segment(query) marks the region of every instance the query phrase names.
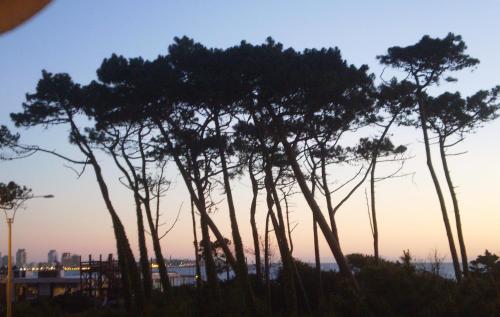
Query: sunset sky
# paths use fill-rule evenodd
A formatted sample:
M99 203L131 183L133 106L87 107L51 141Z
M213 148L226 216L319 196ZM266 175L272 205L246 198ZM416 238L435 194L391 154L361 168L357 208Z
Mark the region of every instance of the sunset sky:
M10 112L19 112L26 92L33 92L42 70L69 73L75 81L84 84L96 78L95 71L103 59L115 53L130 57L154 58L166 52L174 37L187 35L209 47L229 47L243 40L256 44L261 43L269 36L289 47L297 49L338 46L347 61L355 65L368 64L379 84L382 69L375 58L392 46L413 44L426 34L441 38L449 32L462 35L468 47L467 53L481 60L477 69L456 74L459 82L438 87L432 92L459 91L465 96L500 84L500 28L498 21L499 1L377 1L284 1L56 1L27 23L13 31L0 36L0 123L12 127L9 117ZM67 251L83 255L116 253L111 223L90 167L80 179L57 158L41 154L22 160L0 162L0 182L13 181L31 187L36 194L54 194L54 199L29 201L15 218L13 249L26 248L29 261L46 261L48 250L55 249L60 253ZM403 249L409 249L418 259L425 260L435 248L449 260L449 251L438 202L425 162L421 134L413 128L392 129L393 142L407 145L413 158L406 163L403 172L411 175L377 184L380 253L391 260L401 255ZM454 150L466 154L450 158L452 176L457 187L465 238L470 260L486 249L500 254L500 119L484 126ZM181 207L180 219L173 231L162 241L165 256L193 258L191 222L187 191L176 169L171 164L168 175L174 184L163 200L163 221L169 225ZM363 186L338 213L340 240L344 253L372 253L372 242ZM101 159L111 190L111 197L118 210L137 256L137 234L132 196L118 181L119 173L104 154ZM298 225L293 233L296 257L308 261L313 260L312 214L298 193L294 198L292 221ZM42 129L20 130L22 143L40 145L77 158L82 157L68 142L67 129ZM246 175L234 181L238 217L246 248L252 246L249 219L251 189ZM230 238L230 228L224 200L214 218L226 236ZM340 183L351 176L355 168L331 169L331 177ZM0 252L7 254L7 237L5 220L0 218ZM260 196L257 214L259 230L263 232L265 216L265 199ZM324 261L333 261L333 256L322 240L321 256ZM382 176L398 168L389 164L378 170ZM451 202L448 198L449 218L453 219ZM370 129L361 132L372 136L377 131Z

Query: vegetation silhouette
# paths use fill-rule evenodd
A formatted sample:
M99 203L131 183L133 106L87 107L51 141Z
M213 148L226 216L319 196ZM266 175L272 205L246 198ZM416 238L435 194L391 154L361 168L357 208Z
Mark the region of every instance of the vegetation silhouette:
M457 71L476 66L480 61L464 53L467 47L461 37L450 32L445 38L432 38L426 35L418 43L405 47L390 47L386 55L381 55L377 57L382 64L400 69L406 73L414 82L415 88L413 95L418 106L416 110L418 118L412 124L422 129L426 155L427 165L433 181L440 205L454 267L456 280L460 281L462 277L462 272L454 240L440 183L433 164L431 153L429 132L429 123L438 129L439 142L443 142L441 134L446 132L439 130L436 120L439 112L438 108L446 105L446 98L450 97L450 93L446 93L437 99L434 105L430 105L429 97L426 91L430 86L439 84L441 80L456 82L455 78L449 77L443 78L448 72ZM467 275L467 258L456 197L447 166L446 157L443 153L444 143L440 148L448 186L452 196L453 201L460 247L462 257L463 273ZM498 89L494 89L491 93L495 96L490 98L491 106L486 103L488 92L483 99L485 112L491 111L491 114L484 113L484 121L499 108L494 104ZM453 106L453 112L459 113L462 105L456 102ZM452 110L444 110L445 116L452 115ZM430 111L436 111L433 120ZM463 121L457 125L467 125Z

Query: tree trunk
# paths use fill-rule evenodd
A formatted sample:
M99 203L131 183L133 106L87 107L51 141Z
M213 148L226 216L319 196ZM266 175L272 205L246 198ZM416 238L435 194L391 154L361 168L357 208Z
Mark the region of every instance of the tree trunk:
M202 288L201 303L202 310L205 316L220 316L220 308L222 304L217 272L215 263L212 252L212 244L210 239L209 228L207 222L206 212L201 212L200 222L202 235L202 239L201 244L203 248L203 255L207 280L206 287Z
M138 230L138 241L140 256L140 265L142 274L144 293L147 300L151 298L152 290L152 275L149 261L147 248L146 244L144 226L141 206L140 199L135 194L136 211Z
M421 128L423 133L427 164L435 189L439 201L446 232L449 245L457 282L461 282L461 271L453 236L450 223L448 217L444 199L439 181L435 172L432 161L427 128L427 121L424 109L423 101L419 91L418 96L418 103L419 107Z
M299 271L294 258L292 256L292 262L294 270L297 280L304 302L306 308L306 312L309 314L311 314L311 307L309 302L309 298L303 283L302 278Z
M139 271L124 228L119 217L116 212L110 198L109 191L103 177L101 168L89 145L86 143L85 139L81 134L73 119L71 114L67 112L71 128L71 132L75 138L75 142L81 152L85 154L93 168L104 202L112 220L117 249L118 258L121 274L125 303L129 311L133 314L140 316L144 315L145 306L144 291L141 284Z
M115 148L113 147L108 149L114 160L116 165L122 172L128 181L130 188L134 194L134 201L136 205L136 213L138 228L138 241L140 256L140 264L142 275L143 287L146 299L147 302L150 297L152 292L152 277L151 270L148 258L148 254L146 244L144 225L139 191L138 188L138 180L133 167L125 152L125 149L122 143L121 149L123 157L131 171L130 175L123 165L119 162L117 154L114 152ZM131 175L133 177L132 181Z
M221 141L222 138L220 129L219 116L216 114L214 119L216 130L216 134L219 140L218 150L220 158L225 192L227 199L229 213L230 219L232 236L235 250L236 260L236 269L235 271L236 277L245 295L245 304L250 314L255 315L256 310L255 306L253 292L248 277L248 269L245 260L243 245L237 221L236 215L230 182L229 172L228 169L225 150Z
M292 234L291 235L292 230L290 226L289 208L288 201L288 200L285 194L283 197L283 199L285 203L285 207L286 223L286 227L288 235L288 239L289 243L290 254L293 254L294 247L293 243Z
M372 220L373 232L373 236L374 254L375 262L378 263L379 261L379 242L378 227L376 214L375 191L375 177L376 159L377 159L375 155L372 161L372 165L370 181L370 186L371 206Z
M315 267L317 278L317 294L316 294L318 301L319 302L323 295L322 286L322 280L321 265L320 254L318 236L317 223L316 219L313 214L313 230L314 240L315 262Z
M204 251L203 254L205 265L205 269L207 281L207 285L210 290L215 293L213 295L217 296L218 290L218 279L214 259L212 253L212 247L211 243L209 230L206 218L202 212L201 214L201 220L200 218L202 233L202 246Z
M270 214L268 211L266 218L265 231L264 244L265 242L264 249L264 263L265 281L267 296L268 307L269 305L270 307L271 300L270 279L269 247L269 224Z
M317 222L316 218L313 213L313 235L315 258L315 267L317 278L316 303L316 305L320 303L323 296L322 285L321 263L320 256L319 244ZM311 157L312 162L311 181L311 193L313 197L315 197L316 187L317 185L316 180L317 182L316 176L317 164L313 157ZM325 187L325 191L329 190L328 187Z
M196 220L194 210L194 203L192 199L191 200L191 213L192 217L193 233L193 241L195 253L196 276L196 285L198 289L201 287L201 275L200 262L198 250L198 243L196 225Z
M156 261L158 265L161 287L162 285L163 292L168 293L170 289L171 285L169 280L167 268L165 260L162 251L157 231L152 217L151 210L150 206L148 201L145 207L146 214L151 233L151 237L153 245L153 249L155 254Z
M103 177L101 169L93 154L90 158L102 196L105 202L107 208L111 216L117 244L117 250L119 257L119 261L122 274L122 280L124 284L124 293L131 297L129 299L125 298L130 303L126 305L130 307L131 311L135 311L139 316L143 315L145 299L136 262L123 226L111 202L108 189Z
M202 235L202 244L205 263L205 268L208 287L213 297L218 304L219 301L219 289L217 272L215 263L212 252L212 245L210 237L208 221L208 213L206 209L205 193L203 187L203 185L200 180L201 178L197 163L193 160L192 171L194 175L194 179L198 197L197 203L197 208L201 215L200 219Z
M289 216L289 208L288 201L285 194L283 197L285 203L286 225L288 235L289 245L289 252L291 261L296 277L298 285L305 303L306 311L311 314L311 310L308 297L302 281L302 279L297 267L296 262L293 256L293 252L294 248L290 225ZM278 197L275 189L274 191L279 202L279 197Z
M322 186L324 191L327 208L330 220L331 229L335 236L337 240L339 242L339 238L335 219L335 214L333 206L332 201L331 195L327 179L326 168L326 162L324 157L322 153L322 156L320 160L321 168ZM313 196L314 198L314 194L312 192ZM322 149L323 153L324 149Z
M283 287L285 294L285 314L288 316L297 316L297 301L294 280L293 261L288 246L283 220L281 216L281 224L274 214L273 209L273 203L280 211L279 200L273 199L273 195L276 193L272 179L272 175L269 175L269 167L266 167L265 185L266 187L266 199L268 210L274 230L282 262L282 269Z
M150 191L150 185L147 180L147 176L146 164L147 158L145 154L143 145L142 140L142 128L138 135L138 141L139 149L141 157L141 168L142 178L140 178L143 186L144 193L144 197L141 196L151 234L151 237L156 260L158 266L160 277L160 281L164 294L168 294L170 287L170 282L166 265L162 252L160 241L158 234L157 228L155 225L152 215Z
M375 171L378 157L379 153L379 148L383 141L391 126L394 122L399 114L401 110L399 110L395 113L394 113L392 118L384 130L378 141L377 147L372 154L371 164L370 181L370 194L371 200L373 236L374 252L375 262L378 263L380 258L379 251L379 241L378 224L376 214L375 191Z
M468 260L467 256L465 243L462 229L461 220L458 202L456 194L451 177L447 162L447 157L446 157L444 140L440 136L439 140L439 144L442 163L447 183L453 203L457 233L461 255L462 265L463 272L465 277L469 276L468 264Z
M338 243L340 246L340 243L338 231L335 216L335 211L333 207L331 195L327 179L326 166L326 162L324 157L322 155L321 160L321 170L322 182L322 186L324 190L326 203L327 203L327 208L329 216L330 224L332 232ZM316 223L317 225L317 221L316 219Z
M195 191L191 182L192 176L191 178L186 169L183 165L178 155L174 154L175 152L173 145L168 137L168 135L161 123L156 123L167 144L167 146L173 157L177 167L183 178L185 184L190 194L191 199L194 201L196 207L200 213L200 216L205 218L205 220L213 233L220 242L224 252L229 264L234 271L236 271L236 262L234 256L225 242L223 235L220 232L215 224L210 217L206 212L206 207L204 203L204 198L197 195ZM195 181L200 179L195 177ZM203 198L203 202L199 199ZM200 193L203 195L203 192Z
M331 229L321 211L310 190L307 185L307 182L297 161L295 153L290 144L284 137L280 137L285 150L285 152L293 171L300 188L313 214L316 218L319 226L329 246L331 251L334 256L339 267L340 272L350 281L355 290L359 289L358 285L342 251L339 244L338 240Z
M262 282L261 264L260 251L260 243L259 238L258 231L255 219L257 201L258 193L258 184L254 174L253 173L253 162L250 158L249 167L249 173L251 181L252 187L252 193L253 193L250 211L250 220L254 245L255 260L256 272L256 278L259 284Z

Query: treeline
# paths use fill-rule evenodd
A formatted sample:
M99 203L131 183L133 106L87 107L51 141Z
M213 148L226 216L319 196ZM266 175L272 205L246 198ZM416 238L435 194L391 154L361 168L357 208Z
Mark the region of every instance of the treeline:
M160 223L161 198L169 185L164 172L167 162L173 162L181 175L191 200L195 256L199 272L201 256L206 270L206 283L197 281L204 314L216 315L220 306L224 305L214 258L214 245L220 247L234 273L241 310L239 314L254 315L262 313L259 302L271 295L269 272L269 234L274 235L282 265L283 313L287 316L297 315L299 302L308 297L294 256L289 213L289 196L298 190L308 204L313 225L317 296L324 296L318 241L325 239L343 278L342 287L350 290L354 296L361 296L363 291L341 247L336 220L337 211L368 178L370 185L370 207L375 263L383 262L379 253L375 182L380 179L375 170L379 161L404 159L406 147L393 144L388 135L394 126L412 126L422 131L427 164L440 205L457 283L469 278L468 261L458 202L447 162L447 151L483 123L496 118L499 105L497 98L500 87L480 91L469 97L450 91L434 97L427 90L443 81L457 81L449 73L476 66L480 62L465 53L466 47L461 37L450 33L444 38L423 37L416 45L389 48L386 54L377 57L381 64L397 69L401 76L377 86L366 65L358 67L347 63L337 48L294 50L269 39L261 46L245 43L225 49L210 49L186 37L176 38L166 55L150 60L113 55L105 59L97 70L97 79L86 85L75 83L68 74L43 72L35 92L27 95L22 112L10 114L16 126L26 127L63 125L69 129L69 141L81 151L83 159L76 160L38 147L17 145L26 151L45 151L93 170L113 225L126 305L134 316L147 315L152 292L151 272L145 232L151 233L154 257L159 266L163 294L167 300L172 292L160 242L164 236ZM136 208L140 263L138 267L124 227L114 205L97 154L102 151L111 158L123 175L122 182L131 192ZM342 199L334 200L330 172L348 162L362 162L363 166L355 179L342 185L348 192ZM231 226L231 246L210 214L219 202L212 196L215 186L222 186ZM249 277L238 219L251 222L256 268L255 282ZM236 210L233 194L234 176L243 176L250 179L253 197L249 210ZM374 138L361 138L356 146L345 146L344 137L370 125L379 133ZM266 209L266 228L256 226L257 196L265 195ZM444 197L449 193L452 199L458 242L454 238ZM434 165L436 161L444 168L444 181L437 176ZM433 159L431 148L437 143L440 157ZM201 237L197 237L198 225L201 229ZM266 242L261 245L261 234Z

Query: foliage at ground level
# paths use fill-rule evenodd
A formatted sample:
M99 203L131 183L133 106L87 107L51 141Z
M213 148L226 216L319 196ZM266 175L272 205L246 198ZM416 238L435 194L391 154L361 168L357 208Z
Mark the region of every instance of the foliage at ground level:
M300 316L465 316L500 316L500 263L496 255L487 251L471 263L471 277L458 284L453 280L444 278L435 273L419 270L411 261L411 257L406 252L401 261L393 262L382 260L376 262L373 257L356 254L348 256L361 290L359 297L350 289L349 285L338 272L321 272L322 287L320 291L318 285L317 270L304 263L296 261L302 287L297 290ZM220 288L222 303L210 303L203 299L212 298L194 287L188 286L173 288L171 296L167 301L160 293L153 294L148 312L150 316L242 316L244 310L238 285L233 280L221 284ZM64 317L115 317L130 316L118 303L116 307L96 307L91 299L76 294L60 296L52 299L43 299L31 302L16 303L14 313L16 317ZM255 279L252 280L260 316L284 316L283 310L284 302L282 279L280 274L277 279L271 282L268 286L256 283Z

